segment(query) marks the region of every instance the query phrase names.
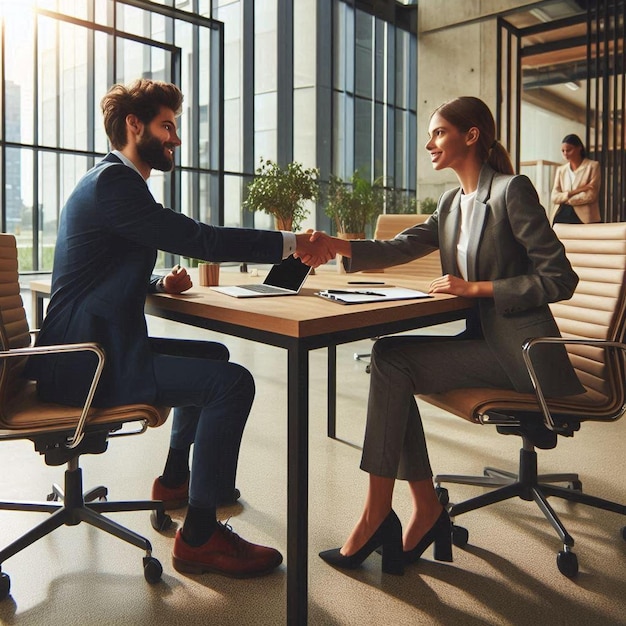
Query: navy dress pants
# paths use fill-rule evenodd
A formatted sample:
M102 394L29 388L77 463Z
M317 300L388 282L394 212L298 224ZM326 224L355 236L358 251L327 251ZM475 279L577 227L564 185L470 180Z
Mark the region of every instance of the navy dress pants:
M217 502L232 498L242 434L253 402L255 391L254 381L249 371L240 365L230 362L228 349L220 343L199 341L151 338L154 372L158 390L156 404L174 407L170 446L175 449L184 449L193 444L189 494L190 505L204 508L215 507Z

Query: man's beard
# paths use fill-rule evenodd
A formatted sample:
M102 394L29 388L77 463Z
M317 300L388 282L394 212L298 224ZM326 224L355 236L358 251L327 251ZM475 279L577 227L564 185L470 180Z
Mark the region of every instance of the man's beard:
M142 160L152 168L161 171L168 172L172 170L174 166L173 155L171 156L165 152L166 148L164 144L157 138L145 127L142 137L136 144L137 151Z

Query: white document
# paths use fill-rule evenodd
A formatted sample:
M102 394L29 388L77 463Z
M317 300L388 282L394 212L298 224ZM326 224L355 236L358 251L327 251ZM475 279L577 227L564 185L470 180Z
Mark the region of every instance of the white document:
M397 300L430 298L429 294L416 290L399 287L389 287L387 288L344 289L331 289L318 291L317 295L326 299L343 304L353 304L373 302L381 302Z

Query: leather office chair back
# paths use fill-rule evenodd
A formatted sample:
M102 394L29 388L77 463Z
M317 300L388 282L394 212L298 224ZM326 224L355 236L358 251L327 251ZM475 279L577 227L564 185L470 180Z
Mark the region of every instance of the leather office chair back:
M601 224L571 225L557 224L555 230L565 247L567 255L580 280L572 299L552 304L551 309L563 337L570 339L581 338L623 342L626 328L626 222ZM622 355L595 346L566 345L571 361L586 392L580 395L549 399L548 404L553 414L570 416L580 422L588 420L612 420L620 418L626 401L625 375ZM524 394L513 391L475 388L453 390L446 392L421 396L425 401L470 421L486 423L498 423L494 415L511 414L522 411L538 411L536 394Z
M12 235L0 234L0 349L5 350L26 347L31 343L29 328L20 292L18 269L17 251L15 239ZM0 410L4 416L4 408L7 401L12 398L23 385L21 376L27 357L2 360L0 364Z
M572 299L552 304L551 309L563 337L593 339L611 341L623 341L626 321L626 223L587 224L581 228L576 225L556 224L555 231L565 247L568 258L579 277L579 283ZM585 411L594 419L608 419L617 416L625 402L624 377L621 355L596 347L570 343L566 347L579 379L587 391L584 400L579 397L574 401L577 406L584 402Z
M30 428L35 435L38 429L49 431L75 429L83 407L71 407L41 402L37 398L35 382L23 379L22 374L27 357L0 359L0 428L24 433ZM29 327L20 291L16 240L13 235L1 233L0 238L0 350L10 350L29 347L31 343ZM150 405L127 405L103 410L92 408L89 414L89 425L132 421L141 422L150 427L161 426L166 420L170 409L165 407L154 407Z
M381 240L391 239L404 230L413 226L424 222L428 219L429 215L425 214L382 214L378 216L374 235L374 239ZM431 280L442 275L439 251L435 250L429 254L416 260L400 265L383 269L384 273L394 274L411 275L421 278Z

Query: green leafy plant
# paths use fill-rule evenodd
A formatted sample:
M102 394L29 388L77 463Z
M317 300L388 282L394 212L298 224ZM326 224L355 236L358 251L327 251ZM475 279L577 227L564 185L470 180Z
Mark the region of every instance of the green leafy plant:
M324 212L333 219L338 233L364 233L367 226L371 224L379 213L383 213L384 199L384 187L380 179L371 182L360 175L356 170L348 182L332 174L328 185L327 202Z
M249 184L247 188L248 193L243 205L247 210L264 212L274 216L278 221L284 224L291 224L292 230L298 230L310 211L303 206L304 200L315 200L319 194L319 170L315 168L304 168L300 163L294 162L289 163L286 168L282 168L275 162L261 158L261 165L256 171L256 176Z
M421 214L430 214L434 213L437 207L437 201L430 197L428 197L423 200L419 202L419 209Z

